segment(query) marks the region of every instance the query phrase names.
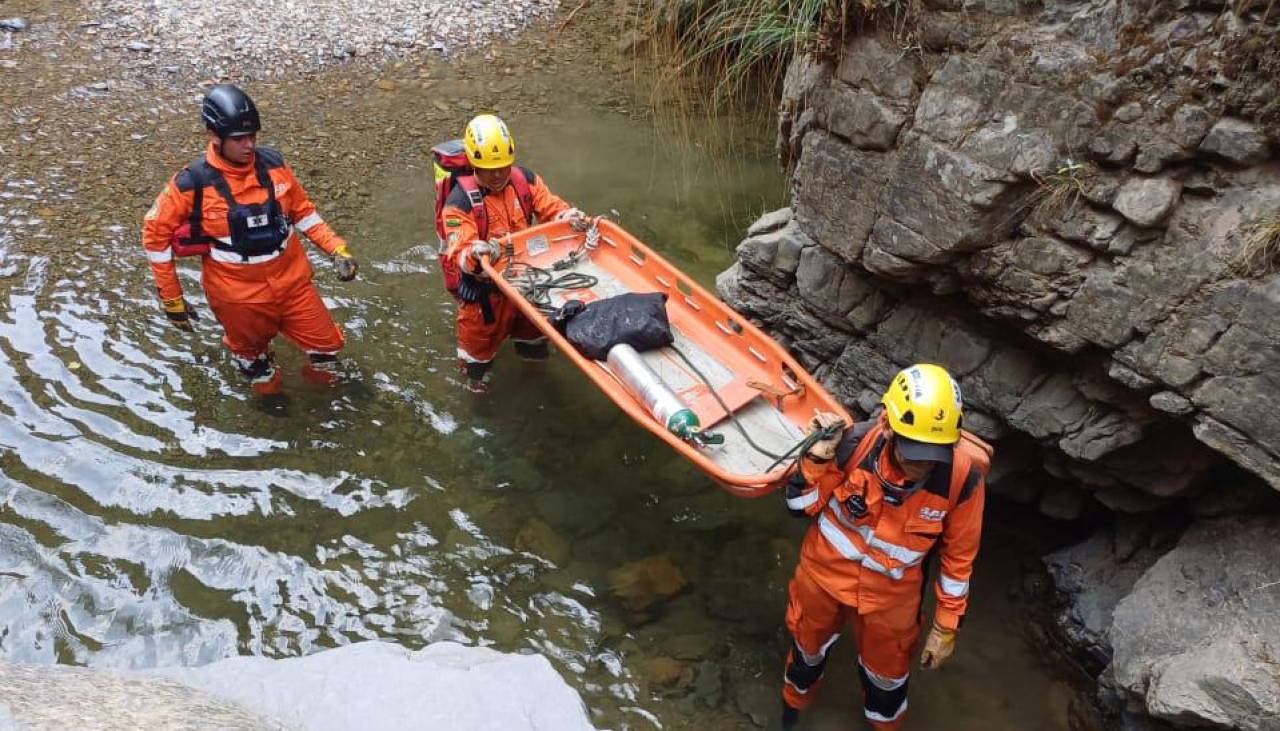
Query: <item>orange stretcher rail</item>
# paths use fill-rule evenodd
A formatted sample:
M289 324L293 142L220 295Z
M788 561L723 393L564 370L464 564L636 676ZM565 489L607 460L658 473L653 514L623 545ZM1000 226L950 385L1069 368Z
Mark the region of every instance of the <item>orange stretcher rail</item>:
M556 291L553 306L575 298L587 302L623 292L659 292L667 294L667 315L684 348L694 350L722 376L715 390L757 442L774 454L785 453L801 440L805 427L817 411L832 411L852 422L840 403L815 381L778 343L614 222L600 219L594 249L586 246L589 237L566 222L544 223L503 238L504 254L495 266L486 260L483 269L507 297L511 298L549 339L630 417L671 446L734 495L756 498L781 486L792 460L766 471L769 460L753 454L705 383L686 384L679 397L698 414L704 430L711 429L730 440L728 447L698 446L673 434L613 376L606 364L584 358L505 275L520 271L519 263L547 269L560 262L556 276L572 270L599 278L597 288Z

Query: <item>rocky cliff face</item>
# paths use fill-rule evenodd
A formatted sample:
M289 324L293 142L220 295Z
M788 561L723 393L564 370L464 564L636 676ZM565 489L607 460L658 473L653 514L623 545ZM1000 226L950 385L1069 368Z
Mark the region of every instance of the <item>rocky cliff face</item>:
M1273 510L1280 477L1280 277L1247 256L1271 236L1280 241L1280 7L1265 2L1197 0L927 0L913 12L852 35L835 59L799 58L789 71L780 113L779 158L791 173L793 205L760 218L738 249L738 262L717 282L725 298L778 336L846 402L869 411L895 370L925 359L950 367L965 389L967 427L1001 444L991 489L1067 520L1086 514L1179 515L1179 525L1191 518ZM1094 646L1120 697L1174 723L1273 729L1280 707L1274 688L1241 681L1239 692L1259 709L1253 718L1165 704L1159 691L1176 674L1119 658L1148 639L1136 640L1130 602L1166 563L1150 550L1124 567L1103 550L1084 568L1124 579L1098 606L1080 608L1097 627L1074 638L1083 647ZM1201 576L1213 586L1231 585L1238 567L1227 565L1217 576ZM1212 542L1217 534L1196 524L1183 541ZM1277 655L1250 654L1275 676ZM1206 644L1201 658L1234 656L1230 651ZM1278 561L1274 542L1248 548ZM1269 631L1280 636L1280 618L1271 617Z
M1280 275L1239 276L1242 252L1280 209L1280 47L1274 26L1215 2L990 2L984 8L926 10L903 26L855 35L837 61L798 60L789 74L780 122L780 157L792 172L793 205L759 220L739 249L739 263L719 281L725 296L781 334L846 400L868 404L895 369L916 359L932 359L950 366L964 385L971 427L989 438L1020 434L1042 447L1051 474L1081 486L1114 511L1142 512L1194 491L1220 455L1280 488Z

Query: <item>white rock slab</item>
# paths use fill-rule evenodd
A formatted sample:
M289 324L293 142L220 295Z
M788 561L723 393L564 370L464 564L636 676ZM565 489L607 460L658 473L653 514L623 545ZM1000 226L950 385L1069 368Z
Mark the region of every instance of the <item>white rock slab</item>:
M456 730L479 731L593 731L582 700L543 656L504 654L493 650L442 642L414 652L390 643L364 642L293 659L277 660L254 657L234 657L197 668L166 668L148 672L176 680L302 731Z

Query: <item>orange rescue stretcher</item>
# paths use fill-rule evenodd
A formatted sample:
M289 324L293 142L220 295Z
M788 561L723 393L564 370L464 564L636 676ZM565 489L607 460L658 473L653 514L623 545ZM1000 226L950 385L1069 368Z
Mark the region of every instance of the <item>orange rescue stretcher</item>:
M623 411L691 461L733 495L758 498L781 486L809 421L818 410L834 412L852 422L844 408L775 341L615 223L596 218L588 231L578 231L567 220L541 224L502 238L503 252L495 265L486 260L483 268L503 293L518 304L531 321ZM530 265L559 277L573 272L595 279L592 287L576 289L550 289L548 305L557 307L572 299L588 302L630 292L667 294L666 309L676 342L671 346L641 353L645 362L697 417L704 434L723 436L722 444L706 445L685 439L668 430L604 363L583 357L552 324L546 313L526 297ZM776 460L790 450L792 458Z

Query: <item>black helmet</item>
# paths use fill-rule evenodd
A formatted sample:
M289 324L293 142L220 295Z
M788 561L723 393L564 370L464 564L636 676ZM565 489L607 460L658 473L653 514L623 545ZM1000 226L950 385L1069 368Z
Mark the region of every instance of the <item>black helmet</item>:
M246 93L236 86L227 84L213 86L207 93L202 103L202 117L207 128L222 138L241 136L258 132L261 127L258 113L255 105Z

